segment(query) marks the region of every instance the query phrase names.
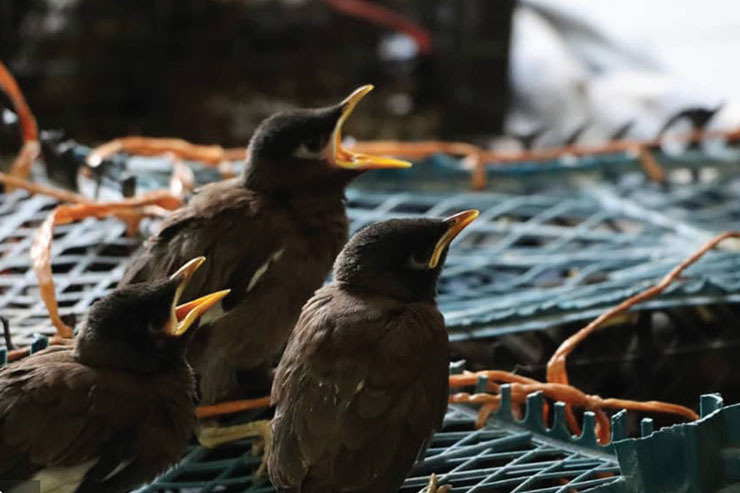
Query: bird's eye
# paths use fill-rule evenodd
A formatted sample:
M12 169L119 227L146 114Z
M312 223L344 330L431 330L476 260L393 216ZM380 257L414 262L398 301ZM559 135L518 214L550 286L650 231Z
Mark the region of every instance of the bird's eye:
M304 143L307 149L311 152L317 153L321 152L324 148L327 140L326 136L320 135L315 135L306 139Z
M295 157L309 159L315 159L321 156L326 146L327 140L326 136L317 135L311 136L304 139L296 149L293 154Z
M423 259L419 258L420 256L418 252L411 254L408 260L408 264L412 269L417 270L428 270L428 259Z

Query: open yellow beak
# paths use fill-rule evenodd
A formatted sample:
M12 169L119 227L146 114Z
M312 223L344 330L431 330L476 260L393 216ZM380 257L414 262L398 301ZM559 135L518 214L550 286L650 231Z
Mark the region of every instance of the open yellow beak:
M178 280L178 285L174 300L174 304L175 306L188 284L194 274L202 264L206 261L206 257L200 256L192 259L178 269L175 273L170 276L170 280Z
M200 266L205 262L206 258L201 256L189 261L170 276L170 280L176 280L178 283L172 304L171 315L165 329L168 335L178 337L184 334L192 324L210 308L226 296L231 290L218 291L178 306L179 301L189 281Z
M410 162L387 157L375 156L356 152L344 149L341 146L342 137L341 132L342 126L361 99L373 89L372 85L368 84L357 89L344 100L341 104L342 108L342 112L335 126L332 136L332 147L334 164L338 167L346 169L359 170L363 170L387 168L408 168L412 166Z
M175 328L170 334L174 336L180 336L185 333L192 324L209 309L220 301L230 293L230 289L226 289L206 295L178 306L175 309L175 315L177 322Z
M428 267L432 269L436 268L445 249L462 230L463 230L479 216L479 210L468 210L456 214L445 219L444 222L448 225L448 229L438 241L429 260Z

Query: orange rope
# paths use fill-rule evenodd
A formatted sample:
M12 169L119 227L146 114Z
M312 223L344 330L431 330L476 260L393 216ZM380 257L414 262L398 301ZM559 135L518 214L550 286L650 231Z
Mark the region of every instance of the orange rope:
M359 152L383 155L390 155L411 159L422 159L435 154L445 154L464 157L464 163L471 170L471 185L473 189L483 189L486 185L485 167L491 165L525 162L542 162L569 156L577 157L624 153L635 155L645 174L656 182L665 182L666 173L653 154L653 150L659 147L667 137L643 140L627 139L608 142L598 146L572 145L563 147L518 151L506 151L486 150L469 143L461 142L431 141L404 142L392 141L366 141L353 143L350 147ZM87 165L94 166L118 152L147 156L171 153L179 159L203 162L218 167L224 177L233 175L229 162L246 159L246 148L226 149L219 146L206 146L193 144L181 139L140 137L124 137L113 140L94 149L87 157ZM670 136L671 140L689 143L710 139L724 139L728 141L740 140L740 128L728 131L696 131L682 135Z
M499 383L510 383L512 404L518 407L526 403L527 396L534 392L541 391L550 401L562 401L568 405L594 412L597 424L596 431L600 443L605 444L610 440L611 427L609 419L604 409L624 409L634 411L671 414L677 415L689 420L695 420L700 417L692 410L684 406L658 401L643 402L621 399L604 399L599 396L587 394L576 388L566 384L544 383L519 375L497 370L489 370L472 373L468 372L463 374L450 376L449 380L451 390L475 385L481 376L487 377L488 381L487 393L471 394L463 392L451 394L449 402L456 403L482 404L476 424L479 427L484 425L490 413L499 408L500 396L490 392L499 393ZM577 422L569 420L568 424L573 434L580 434L580 428ZM547 416L547 408L542 409Z
M716 236L679 264L657 284L625 300L621 303L602 314L586 326L564 341L553 354L547 365L547 381L552 383L567 384L566 358L577 346L599 327L615 316L628 310L637 304L658 295L677 279L684 270L695 262L707 252L726 239L740 237L740 231L729 231Z
M63 189L51 186L36 183L20 178L0 172L0 183L6 184L6 188L18 188L26 190L32 194L40 194L49 196L63 202L82 203L93 203L93 200L87 198L79 194Z
M152 156L157 155L172 154L176 159L186 161L198 161L211 166L217 166L223 177L233 174L231 167L226 164L233 161L246 159L246 148L227 149L216 145L199 145L177 138L158 138L133 136L118 138L105 143L93 149L86 158L87 166L96 167L103 161L119 152L123 152L133 155Z
M73 338L73 329L63 322L59 314L55 287L52 274L51 259L51 253L54 226L68 223L88 217L102 218L113 215L127 222L130 230L137 227L142 217L148 215L157 215L161 209L173 209L180 206L181 202L167 193L158 191L117 202L101 203L93 203L87 202L74 205L61 205L55 208L44 221L35 235L30 253L32 266L38 278L41 296L48 310L51 321L56 328L58 336L66 338Z
M551 357L547 365L547 381L554 384L568 385L566 366L567 356L586 338L605 323L617 315L625 312L639 303L658 295L677 279L683 271L722 241L729 238L740 238L740 232L729 231L721 234L710 240L694 253L678 265L657 284L625 300L618 305L608 310L567 339L559 346ZM573 429L576 420L569 402L565 401L567 405L566 414L569 423Z
M38 130L36 121L15 79L1 61L0 63L0 89L8 96L16 111L21 129L23 145L18 155L11 165L10 175L20 178L26 178L30 173L33 162L40 154L40 146L38 140ZM7 191L12 191L13 186L8 186Z
M21 178L27 178L30 174L34 161L40 154L40 150L41 150L39 142L34 140L30 140L25 142L24 142L19 153L11 165L10 171L10 175ZM7 192L13 192L13 186L7 187Z
M21 128L22 137L24 142L31 141L38 141L38 131L36 121L15 79L2 62L0 60L0 89L8 96L16 111Z
M673 414L693 421L699 417L693 410L679 405L657 401L643 402L612 398L604 399L599 396L586 394L578 389L569 385L565 365L568 354L573 350L595 330L617 315L626 311L637 304L659 294L678 278L683 271L724 240L731 238L740 238L740 232L730 231L721 234L709 241L673 269L657 284L628 299L604 313L561 344L548 362L547 373L548 383L542 383L530 378L501 371L488 371L450 376L450 385L452 389L475 385L481 376L488 377L488 392L498 392L498 382L511 383L512 402L517 405L522 405L526 400L526 396L532 392L541 391L549 400L566 402L566 415L570 429L577 433L579 429L572 407L577 407L594 412L596 416L598 437L601 444L608 443L610 436L610 423L603 409L625 409L634 411ZM486 394L482 395L477 394L457 393L450 396L450 402L483 403L477 422L482 426L489 414L499 406L500 401L498 396Z
M625 153L635 155L646 174L654 181L663 182L666 176L665 172L654 157L652 150L659 147L669 137L659 137L654 139L641 140L629 139L611 141L601 145L589 146L576 144L562 147L517 151L485 150L468 143L437 141L402 142L390 141L371 141L354 143L353 148L360 152L387 155L392 155L409 159L421 159L438 153L462 156L473 166L473 189L485 188L485 166L492 165L526 162L539 162L548 161L568 156L578 157ZM731 142L740 139L740 129L725 131L696 131L682 135L670 136L670 140L690 143L710 139L724 139Z
M207 406L200 406L196 408L196 416L200 419L210 418L218 416L240 412L245 410L254 409L268 408L271 402L270 397L257 398L257 399L234 401L225 402Z

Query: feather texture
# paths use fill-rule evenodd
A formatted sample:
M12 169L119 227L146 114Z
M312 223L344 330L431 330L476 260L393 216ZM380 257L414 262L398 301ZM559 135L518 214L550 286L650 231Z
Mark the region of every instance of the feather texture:
M74 493L105 493L124 492L153 478L159 472L178 459L186 447L195 426L193 376L186 366L174 373L138 376L116 370L98 369L82 365L75 359L72 347L56 346L12 364L0 371L0 478L27 479L35 476L42 480L42 491L65 491L78 483Z
M448 391L448 339L442 316L434 304L429 302L410 303L383 296L353 294L333 285L322 289L306 304L281 361L274 381L272 398L277 408L273 422L274 444L269 466L271 478L280 491L311 493L351 492L384 493L397 491L414 462L424 451L434 430L440 428L447 405Z
M225 399L240 398L237 374L272 362L282 349L299 315L301 306L323 282L337 254L347 240L348 222L344 209L343 192L315 195L273 196L248 190L238 178L204 186L185 208L174 212L165 220L159 233L147 241L124 275L123 285L167 276L192 257L203 255L208 258L192 278L182 298L191 299L222 289L231 289L231 294L222 301L220 317L207 319L210 323L199 330L190 346L188 359L200 377L201 402L206 405Z

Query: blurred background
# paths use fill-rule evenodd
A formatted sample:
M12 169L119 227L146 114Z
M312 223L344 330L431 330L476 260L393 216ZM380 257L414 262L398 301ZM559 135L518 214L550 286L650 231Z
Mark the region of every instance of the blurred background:
M93 0L0 0L0 56L20 82L42 129L61 128L80 141L97 142L128 134L181 137L195 142L243 146L257 123L265 116L286 105L317 105L336 100L363 83L375 83L377 92L363 104L364 110L350 121L349 132L361 139L463 139L493 147L544 147L570 142L600 143L612 137L654 137L675 116L692 109L712 127L728 128L739 122L740 71L732 61L739 44L737 6L730 0L717 0L711 9L694 0L613 3L609 1L503 0L403 0L137 0L126 2L101 2Z
M107 139L123 134L173 135L199 142L243 146L259 120L287 105L316 105L339 100L360 84L374 83L377 90L364 109L362 118L353 119L352 132L362 138L421 138L433 135L489 135L500 131L507 96L506 79L512 2L423 1L365 2L339 0L286 1L142 0L131 2L103 2L83 0L46 0L26 2L4 0L0 2L0 55L20 82L43 127L61 126L83 141ZM451 111L462 104L466 112Z

